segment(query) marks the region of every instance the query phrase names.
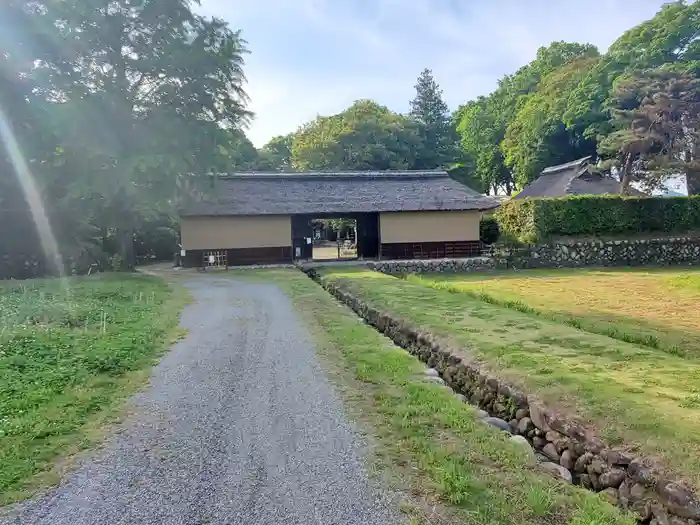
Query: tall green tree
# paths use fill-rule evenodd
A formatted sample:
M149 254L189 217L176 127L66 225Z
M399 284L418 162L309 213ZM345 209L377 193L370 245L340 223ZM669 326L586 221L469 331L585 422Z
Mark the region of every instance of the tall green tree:
M619 79L616 83L611 97L612 125L616 130L606 136L601 145L601 149L609 151L618 163L622 193L627 190L632 180L636 178L649 188L659 185L669 174L686 173L689 194L700 194L700 80L686 73L680 73L671 68L662 68ZM634 170L635 163L642 169Z
M292 143L295 135L291 133L286 135L274 137L258 151L259 155L258 169L265 171L288 171L292 169Z
M611 95L616 80L625 75L635 74L668 65L674 65L690 74L700 74L700 2L677 1L665 4L655 16L627 31L617 40L610 47L595 66L571 93L564 116L564 120L568 127L583 128L586 136L593 138L604 136L613 131L610 120Z
M506 165L512 170L517 186L521 188L538 177L544 168L596 153L596 142L582 135L583 129L575 127L568 128L563 121L563 116L566 110L570 91L575 88L600 58L597 55L580 57L555 69L541 78L535 90L523 99L522 105L508 124L501 146Z
M417 167L422 154L423 143L420 131L420 124L370 100L359 100L341 113L325 117L320 117L302 127L295 135L292 144L292 165L296 171L316 170L369 170L412 169Z
M96 222L102 231L116 231L123 266L129 269L134 263L133 237L140 218L173 204L179 173L205 173L218 167L231 139L230 131L244 124L251 115L246 109L247 98L243 86L243 57L246 51L245 42L221 20L204 18L193 13L188 0L147 0L137 3L127 0L83 0L72 2L58 0L42 4L41 12L54 21L51 43L62 52L40 62L31 73L39 95L58 106L51 124L61 129L60 149L66 152L64 161L71 171L68 194L74 199L99 200L101 212Z
M549 161L542 151L556 151L564 134L552 120L554 112L549 106L560 106L565 92L557 95L559 101L555 104L549 104L556 88L547 88L549 95L542 95L528 104L541 85L545 86L551 83L561 83L560 79L552 77L543 85L543 80L568 64L598 55L597 49L593 45L565 42L555 42L539 49L535 59L514 73L501 79L496 90L487 96L470 102L460 108L456 114L461 147L465 155L473 160L477 177L489 191L511 193L517 186L521 187L535 176L540 165ZM505 141L508 128L528 127L527 116L535 118L546 113L547 117L531 123L533 127L527 131L528 137L523 139L522 145L516 141L516 130L511 130L509 143Z
M443 98L443 93L433 76L431 69L424 69L419 76L415 86L416 96L410 103L410 117L421 124L421 130L424 145L423 155L418 161L419 167L425 169L442 167L454 162L455 158L457 137L450 118L449 109Z
M51 236L56 237L66 258L75 259L80 247L76 241L85 235L85 222L76 206L68 205L63 198L65 189L61 183L60 166L64 159L59 144L61 130L50 125L57 114L57 106L42 96L33 77L37 63L44 63L60 57L61 51L54 46L55 22L39 3L9 0L0 4L0 251L4 254L0 268L0 278L37 276L55 270L52 259L42 251L42 241L49 233L48 225L52 226ZM25 191L37 189L40 202L26 198ZM42 215L46 215L48 220L44 221ZM30 208L30 200L35 208Z
M260 155L258 151L250 140L240 128L233 128L228 130L226 141L220 146L220 155L216 157L222 166L216 171L223 173L237 171L251 171L259 169Z
M510 170L506 167L500 145L505 132L504 128L497 121L496 112L491 100L486 97L481 97L475 101L472 101L461 107L455 114L455 120L458 121L457 130L461 139L460 143L465 166L473 168L473 178L479 181L479 187L491 194L503 193L510 194L514 188L514 182Z

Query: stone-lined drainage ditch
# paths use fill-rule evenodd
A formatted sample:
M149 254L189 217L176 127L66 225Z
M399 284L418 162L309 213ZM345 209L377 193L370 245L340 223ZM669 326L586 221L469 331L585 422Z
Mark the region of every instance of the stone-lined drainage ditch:
M700 499L685 485L664 477L661 468L650 460L638 457L624 449L609 447L577 421L551 410L536 398L518 391L471 363L464 362L430 333L420 332L403 321L372 307L335 283L324 279L313 269L302 270L332 295L348 306L371 326L435 370L430 370L427 375L448 386L466 401L483 411L480 416L485 422L514 436L514 441L526 442L534 449L540 468L563 480L602 494L614 504L634 513L639 523L646 525L681 525L700 524Z

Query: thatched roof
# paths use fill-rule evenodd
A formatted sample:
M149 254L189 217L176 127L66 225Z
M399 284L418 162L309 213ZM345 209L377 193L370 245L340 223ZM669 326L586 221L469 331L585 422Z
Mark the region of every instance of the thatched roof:
M530 197L562 197L568 195L592 195L619 194L620 183L612 178L590 170L590 157L586 157L564 164L546 168L537 179L528 185L513 198L520 199ZM634 195L644 195L633 189L629 191Z
M259 215L282 214L327 214L402 211L453 210L483 210L498 207L498 202L490 197L482 195L451 179L445 171L388 171L384 172L335 172L277 173L244 173L220 176L216 179L212 194L216 196L188 204L182 211L182 215Z

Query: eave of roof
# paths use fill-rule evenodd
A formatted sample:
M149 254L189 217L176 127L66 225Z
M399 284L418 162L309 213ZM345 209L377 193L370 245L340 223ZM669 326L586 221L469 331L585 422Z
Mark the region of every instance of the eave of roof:
M389 170L385 171L320 171L298 172L242 172L231 174L224 173L211 175L220 180L256 179L267 180L276 179L283 180L300 180L331 179L336 180L340 178L358 180L367 179L371 180L390 179L399 179L403 178L414 179L444 178L449 176L446 170Z

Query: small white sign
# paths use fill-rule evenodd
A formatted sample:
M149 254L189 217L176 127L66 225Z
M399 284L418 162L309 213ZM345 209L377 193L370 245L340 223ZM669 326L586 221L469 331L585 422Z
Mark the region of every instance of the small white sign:
M300 257L301 255L301 250L299 246L295 247L295 257Z
M311 237L307 237L306 240L306 244L311 244L312 242L312 241Z
M209 262L210 264L214 264L216 259L214 255L209 255Z
M182 256L186 256L186 250L182 249L181 251L180 249L180 255Z

